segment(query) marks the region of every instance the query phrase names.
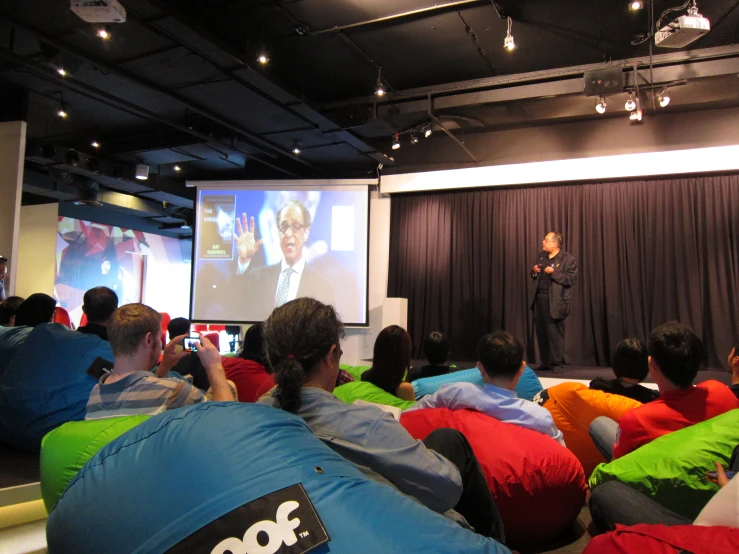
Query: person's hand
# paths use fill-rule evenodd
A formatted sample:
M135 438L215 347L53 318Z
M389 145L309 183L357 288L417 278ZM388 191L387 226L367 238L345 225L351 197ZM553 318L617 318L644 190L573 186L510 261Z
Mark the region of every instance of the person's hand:
M157 371L157 375L161 377L166 377L170 369L176 365L181 359L190 352L183 350L176 353L176 348L183 339L189 335L184 334L173 338L164 348L163 351L162 360Z
M539 274L541 271L541 266L540 264L536 264L533 268L533 272L536 274Z
M214 401L231 401L236 399L227 381L220 354L218 350L209 339L201 334L200 337L200 347L198 348L197 355L200 359L207 373L211 385L212 397Z
M714 462L716 470L716 476L715 480L711 475L707 475L707 479L717 484L721 488L729 483L729 479L726 475L725 471L722 465L718 462Z
M244 264L248 263L252 257L256 254L263 241L261 239L255 242L255 225L253 215L249 221L249 225L247 228L247 215L243 212L241 218L236 218L236 242L240 262Z
M197 351L197 355L208 373L219 368L222 372L222 362L220 354L218 350L209 339L201 334L200 337L200 346Z
M735 375L739 375L739 352L736 352L736 348L732 348L732 349L728 357L728 364L729 368Z
M555 272L555 269L551 266L547 266L544 271L548 274L551 274Z

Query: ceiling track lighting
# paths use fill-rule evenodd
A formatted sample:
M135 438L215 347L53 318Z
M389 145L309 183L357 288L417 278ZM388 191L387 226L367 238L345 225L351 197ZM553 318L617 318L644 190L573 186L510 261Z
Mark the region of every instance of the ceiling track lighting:
M299 145L295 144L293 148L292 149L292 153L297 156L298 155L300 155L302 151Z
M633 111L631 111L629 118L632 123L641 122L643 117L643 114L641 109L637 109Z
M175 164L173 168L173 169L175 172L179 172L181 171L181 167L179 165Z
M92 147L97 149L100 148L101 145L100 144L98 141L93 140L91 143L91 145Z
M386 93L385 87L382 83L382 67L378 67L378 73L375 94L376 96L381 97L385 95Z
M65 77L69 74L67 72L63 67L59 67L58 69L57 67L57 72L60 76Z
M266 52L262 52L258 55L257 60L257 62L261 64L261 65L265 65L270 61L269 57Z
M629 94L629 98L626 102L624 106L626 110L630 112L635 110L637 106L635 101L633 92Z
M429 124L424 127L423 127L422 131L424 135L425 138L429 138L432 134L432 130L430 126L430 124Z
M602 114L606 112L607 104L605 99L603 96L599 96L597 102L595 106L595 110L599 113Z
M416 131L411 131L410 136L410 141L411 145L416 145L419 143L419 139L415 132Z
M66 106L62 105L63 106L60 106L57 112L57 116L63 119L67 118L69 114L67 109Z
M392 148L393 150L397 150L401 147L399 139L399 133L396 133L393 137Z
M514 50L516 47L513 35L512 34L512 19L509 17L507 17L507 25L508 25L506 38L504 40L504 48L510 51Z
M636 11L640 10L644 8L644 2L640 1L636 0L638 1L630 1L629 4L629 9L632 11Z
M658 98L658 102L661 107L665 107L668 106L671 100L670 93L669 95L669 90L666 88L659 93Z
M107 25L99 28L98 28L97 32L97 36L102 39L104 40L108 40L110 39L112 35L110 31L110 29Z
M145 164L137 164L135 168L135 175L136 179L141 180L147 180L149 175L149 166Z

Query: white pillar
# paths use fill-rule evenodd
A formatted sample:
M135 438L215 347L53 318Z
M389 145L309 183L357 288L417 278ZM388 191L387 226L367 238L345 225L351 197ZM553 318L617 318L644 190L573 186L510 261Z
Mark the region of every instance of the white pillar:
M19 238L20 212L26 139L26 123L22 121L0 123L0 255L8 257L10 261L5 282L6 295L11 296L15 292Z

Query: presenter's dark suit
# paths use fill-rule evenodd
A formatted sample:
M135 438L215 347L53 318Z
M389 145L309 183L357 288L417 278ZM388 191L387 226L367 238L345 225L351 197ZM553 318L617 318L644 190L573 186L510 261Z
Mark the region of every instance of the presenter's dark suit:
M267 319L275 307L275 298L280 277L281 263L255 268L249 267L239 278L246 282L246 288L235 302L238 306L238 312L240 318L246 321L263 321ZM334 298L333 289L329 281L319 272L308 264L306 264L301 275L296 298L305 297L311 297L317 299L326 304L334 305Z
M532 271L531 276L535 283L531 296L530 309L534 309L534 320L541 361L540 368L561 369L564 363L564 319L570 314L570 288L577 282L578 269L575 257L561 249L556 256L550 259L547 251L541 251L537 258L536 264L542 264L542 271L538 274ZM543 271L548 266L553 266L555 271L550 275Z

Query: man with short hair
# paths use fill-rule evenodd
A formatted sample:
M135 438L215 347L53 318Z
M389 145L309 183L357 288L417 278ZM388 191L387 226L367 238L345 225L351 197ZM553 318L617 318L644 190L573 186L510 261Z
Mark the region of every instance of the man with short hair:
M717 381L709 380L694 386L692 384L702 363L703 347L701 340L688 326L675 322L668 322L652 330L648 340L648 362L650 375L660 391L660 399L627 411L618 423L611 419L603 416L597 418L590 424L590 434L596 446L608 461L623 456L661 436L712 418L739 407L739 400L727 386Z
M563 234L549 231L542 241L542 249L530 275L535 281L535 286L529 303L530 309L534 310L534 319L541 363L538 369L559 372L563 371L564 357L564 321L570 312L570 289L577 281L578 269L575 257L562 249L563 243Z
M100 419L125 415L155 415L164 411L205 401L205 396L193 386L183 380L166 378L170 370L185 353L175 353L175 347L186 335L179 336L170 341L164 349L162 361L155 374L151 373L162 353L161 330L161 314L143 304L127 304L114 312L108 325L108 335L115 363L109 374L103 376L93 389L88 402L86 419ZM201 338L198 354L209 375L214 401L227 401L235 399L225 377L219 352L207 339Z
M15 317L18 309L25 299L18 296L10 296L5 301L0 303L0 327L14 327L15 323Z
M534 403L517 397L515 388L526 367L526 363L523 358L523 346L513 335L504 331L499 331L481 337L477 347L478 360L477 365L484 382L482 386L466 382L451 383L443 385L432 395L425 396L406 411L427 408L447 408L453 410L462 410L467 409L477 411L501 421L537 431L551 437L564 446L563 434L556 427L549 411Z
M4 256L0 255L0 302L4 302L6 299L6 293L4 283L7 272L8 259Z
M647 403L659 398L659 392L639 384L646 378L649 372L647 347L638 339L632 337L619 342L612 356L612 369L617 379L606 379L602 377L598 377L592 381L588 387L592 390L599 390L609 393L627 397L643 403Z
M258 251L263 240L255 240L255 224L252 216L247 227L247 217L245 213L236 220L236 243L238 252L237 273L244 276L247 287L245 293L235 298L234 302L241 301L243 305L238 309L246 320L255 321L266 320L274 308L299 297L314 297L329 305L334 303L331 283L305 261L304 250L311 228L311 216L307 208L298 200L290 200L277 213L277 225L283 259L280 263L256 268L252 267L252 259Z
M104 340L108 340L108 332L107 328L109 319L118 307L118 297L116 293L108 287L99 286L88 290L84 293L82 311L87 317L87 324L78 328L77 331L86 334L93 334L98 336Z

